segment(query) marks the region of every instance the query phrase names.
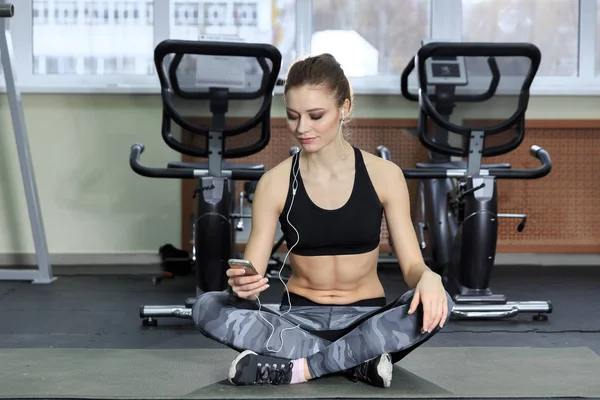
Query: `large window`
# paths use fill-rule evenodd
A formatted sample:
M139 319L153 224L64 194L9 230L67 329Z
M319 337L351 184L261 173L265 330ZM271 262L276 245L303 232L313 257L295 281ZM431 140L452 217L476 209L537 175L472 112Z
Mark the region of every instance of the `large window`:
M536 44L540 49L543 55L538 75L543 76L577 76L579 69L579 0L462 0L463 18L463 40L467 41L520 42L530 42Z
M600 77L600 23L597 22L600 21L600 0L597 0L597 11L596 22L597 20L596 29L596 49L595 53L596 67L596 75Z
M146 75L152 73L152 56L154 41L153 0L33 0L32 19L32 38L33 74L45 75Z
M532 86L532 94L600 95L600 0L20 0L14 1L15 13L10 22L17 76L21 90L35 92L101 92L156 93L160 88L153 60L154 47L164 39L213 40L231 40L274 44L283 55L280 77L284 77L293 61L311 54L331 53L341 63L357 94L399 94L399 76L425 40L442 40L532 42L542 51L542 63ZM408 81L414 92L416 83L414 76ZM0 91L5 84L0 77Z
M341 63L347 75L354 77L390 75L400 75L408 62L415 55L423 39L429 38L429 0L319 0L312 3L312 22L311 53L315 54L329 52Z
M285 74L290 63L297 57L296 50L296 0L238 0L234 2L222 1L218 2L198 0L170 0L169 36L173 39L197 40L208 34L214 38L241 40L249 42L268 43L276 46L282 54L283 62L281 73Z

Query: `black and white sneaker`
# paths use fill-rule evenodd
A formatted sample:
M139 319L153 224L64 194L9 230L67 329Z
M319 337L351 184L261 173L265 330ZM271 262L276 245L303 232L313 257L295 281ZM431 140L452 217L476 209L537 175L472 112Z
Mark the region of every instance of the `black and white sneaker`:
M287 384L291 383L293 362L291 360L280 358L260 355L250 350L245 350L234 359L229 370L229 381L235 385L242 385L269 384L274 385Z
M387 352L362 364L352 368L348 371L351 375L354 381L361 380L377 387L387 388L391 385L393 370L393 365L391 361L391 357Z

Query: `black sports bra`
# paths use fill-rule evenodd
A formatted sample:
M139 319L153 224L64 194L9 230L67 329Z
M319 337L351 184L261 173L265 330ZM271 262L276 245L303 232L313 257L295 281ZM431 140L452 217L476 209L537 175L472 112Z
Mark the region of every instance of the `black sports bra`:
M290 184L285 205L279 219L281 227L288 249L292 248L292 253L305 256L314 256L337 255L366 253L375 249L379 246L383 211L383 207L368 174L361 151L352 145L355 156L355 174L354 183L351 195L346 204L335 210L322 209L311 201L305 189L299 169L299 159L300 153L295 154L292 160L292 167L290 173ZM298 184L294 186L294 171L298 168L296 179ZM292 188L297 185L297 193L293 196Z

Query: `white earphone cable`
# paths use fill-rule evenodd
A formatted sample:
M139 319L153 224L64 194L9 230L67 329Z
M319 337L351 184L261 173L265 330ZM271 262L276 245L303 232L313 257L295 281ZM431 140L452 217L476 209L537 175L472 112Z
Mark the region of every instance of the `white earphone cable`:
M285 288L288 299L289 308L280 315L284 315L290 312L292 307L291 302L291 297L287 285L284 281L281 276L282 271L286 264L290 253L299 242L299 233L295 226L291 222L289 218L290 214L298 187L298 179L300 153L297 153L293 160L292 167L293 174L292 189L292 196L286 217L287 223L293 228L296 233L297 240L288 250L279 271L279 280L281 281ZM267 340L266 349L269 351L277 353L283 348L283 332L289 330L301 327L297 324L295 327L281 329L280 336L281 346L276 350L269 348L269 343L272 338L276 328L261 314L262 303L260 301L259 295L257 295L257 300L259 304L259 316L273 329ZM340 124L338 135L341 147L346 156L344 159L348 157L343 146L342 139L342 126L344 119L344 111L342 110L341 114L342 118Z
M279 279L284 286L287 294L289 308L283 313L280 315L285 315L291 311L291 300L289 291L286 284L281 276L282 271L286 264L289 255L293 249L299 242L299 232L291 222L289 218L297 190L298 184L297 176L299 171L299 163L300 153L297 153L292 166L293 175L292 190L292 196L286 217L288 224L293 228L296 233L297 239L295 243L289 248L287 253L283 260L282 265L279 271ZM258 295L257 300L259 304L259 315L267 324L271 326L272 331L267 340L266 349L269 351L277 353L283 348L283 331L290 330L301 327L299 325L289 328L285 328L281 330L280 335L281 346L276 350L269 348L269 343L275 331L275 327L261 314L261 309L262 305Z

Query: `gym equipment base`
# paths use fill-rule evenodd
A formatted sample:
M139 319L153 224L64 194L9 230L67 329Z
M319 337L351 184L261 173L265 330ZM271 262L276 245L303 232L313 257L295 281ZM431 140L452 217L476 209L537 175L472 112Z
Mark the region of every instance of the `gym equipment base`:
M178 305L166 306L163 305L159 306L140 306L140 316L143 320L143 326L156 326L157 324L156 318L175 317L175 318L192 319L192 312L191 307L187 307L183 305Z
M452 311L452 316L456 318L465 319L471 318L474 319L494 319L511 318L523 313L532 313L537 314L532 318L535 320L544 321L548 319L547 314L552 313L552 306L550 302L546 301L510 301L494 303L493 301L489 302L461 302L457 299Z
M457 301L452 311L452 317L458 319L498 319L514 317L522 313L532 313L536 314L533 318L536 320L543 321L547 320L547 314L552 312L552 308L551 303L544 301L508 301L504 303L494 304L461 303ZM139 315L142 319L145 326L156 326L157 322L156 318L168 318L173 317L177 318L192 319L191 302L188 301L186 305L158 306L141 306ZM278 304L265 304L265 306L274 309L278 308Z
M391 387L385 389L374 387L360 381L355 383L342 376L325 377L302 384L278 386L233 386L227 380L228 368L237 353L230 349L72 349L0 349L0 398L5 399L210 399L276 399L285 398L308 399L335 399L462 398L474 399L489 398L600 398L600 356L585 347L560 348L502 347L443 347L423 346L395 365Z

